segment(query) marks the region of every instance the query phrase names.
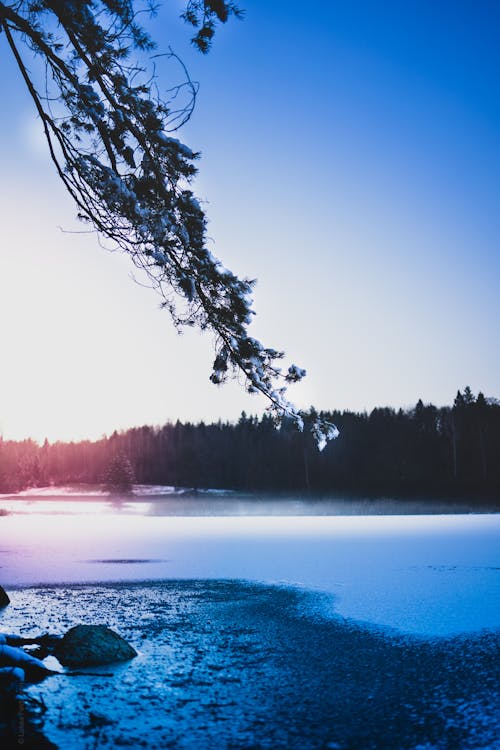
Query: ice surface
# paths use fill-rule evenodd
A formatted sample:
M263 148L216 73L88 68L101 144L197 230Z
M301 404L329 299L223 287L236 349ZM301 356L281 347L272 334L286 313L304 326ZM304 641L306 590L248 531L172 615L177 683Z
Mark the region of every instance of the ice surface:
M116 747L221 750L256 748L263 750L322 750L326 748L376 750L499 750L500 727L500 639L495 632L428 640L361 627L347 621L306 616L314 594L287 587L274 587L233 581L174 581L28 588L12 592L12 604L1 613L3 627L28 637L45 632L60 633L81 622L106 624L127 639L139 654L129 662L81 670L76 678L58 674L29 689L30 696L44 700L44 733L63 750ZM46 665L61 670L54 657L47 657Z
M3 587L43 583L165 579L237 579L277 584L283 583L331 594L331 598L319 597L324 615L345 617L408 633L436 636L500 627L500 519L498 515L259 517L150 517L130 514L88 512L76 515L13 515L0 518L0 560Z
M70 498L85 498L89 497L104 498L109 498L109 491L102 489L102 485L70 485L66 486L56 486L38 487L32 488L15 493L0 493L0 499L5 499L30 498L37 499L45 497L55 498L58 497L65 499ZM179 495L193 490L186 488L169 485L149 485L135 484L133 488L133 493L130 497L147 497L156 495L160 496L173 495ZM203 494L231 495L235 491L224 489L206 489L199 492Z

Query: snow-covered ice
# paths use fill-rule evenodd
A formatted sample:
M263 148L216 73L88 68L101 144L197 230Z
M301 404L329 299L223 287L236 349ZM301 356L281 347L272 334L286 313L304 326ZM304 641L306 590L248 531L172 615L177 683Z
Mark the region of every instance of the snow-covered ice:
M331 595L317 598L324 615L344 617L416 635L437 636L500 628L500 515L372 516L219 517L152 517L111 512L103 515L87 505L85 515L38 515L35 503L32 514L7 516L0 519L0 561L3 586L7 587L43 583L165 579L236 579L276 584L283 583Z

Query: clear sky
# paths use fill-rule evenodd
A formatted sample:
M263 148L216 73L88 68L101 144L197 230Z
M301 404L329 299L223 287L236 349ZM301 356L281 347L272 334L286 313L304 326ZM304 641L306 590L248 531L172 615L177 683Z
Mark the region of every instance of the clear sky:
M213 252L231 269L257 280L253 334L267 345L285 349L291 360L309 371L307 379L289 392L302 407L368 409L377 405L412 406L419 398L439 404L450 403L457 389L466 386L500 398L499 322L500 318L500 7L496 0L420 2L326 0L309 4L292 0L247 0L245 21L234 21L218 31L211 54L203 58L188 43L190 29L177 20L183 2L166 0L152 30L162 48L171 43L200 84L197 110L179 137L202 154L195 190L206 203ZM0 36L2 111L0 122L1 196L0 311L1 320L0 431L7 437L89 438L133 425L177 420L236 419L241 411L261 413L266 401L246 395L238 383L218 388L208 382L213 354L209 335L190 332L178 337L153 292L133 283L128 259L103 251L94 235L64 233L58 228L79 229L72 204L54 174L30 102ZM179 78L175 67L161 70L165 89Z

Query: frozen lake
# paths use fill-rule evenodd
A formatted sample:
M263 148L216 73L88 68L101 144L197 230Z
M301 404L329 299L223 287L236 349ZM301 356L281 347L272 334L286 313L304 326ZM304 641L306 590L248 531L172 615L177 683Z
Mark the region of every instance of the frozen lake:
M57 747L72 750L119 746L219 750L252 747L274 750L370 749L499 750L500 611L500 515L490 514L405 515L345 515L306 515L335 508L295 502L251 506L253 515L243 515L245 504L218 497L218 515L194 515L197 507L206 514L213 506L192 498L133 502L112 504L100 495L86 497L1 500L0 507L11 512L0 517L0 582L10 594L11 604L0 612L0 629L30 637L46 632L61 634L77 623L105 623L127 638L139 654L133 661L99 668L103 674L57 675L29 688L29 696L44 702L43 732ZM48 666L61 670L53 655L47 657ZM255 515L258 507L273 515Z
M240 580L270 584L287 584L323 594L311 599L324 616L346 618L414 635L441 636L500 628L500 515L490 514L442 515L312 516L152 516L149 504L130 504L126 513L97 497L92 501L65 503L47 501L29 501L16 505L17 512L0 518L0 581L5 588L43 584L154 580Z

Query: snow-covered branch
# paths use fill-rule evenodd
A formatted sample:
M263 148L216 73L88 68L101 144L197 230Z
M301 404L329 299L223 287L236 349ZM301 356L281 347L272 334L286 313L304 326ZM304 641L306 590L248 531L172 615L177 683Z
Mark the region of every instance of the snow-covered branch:
M252 306L252 281L234 276L206 247L206 216L190 187L198 155L170 133L191 115L197 89L187 76L185 83L171 87L168 103L159 96L154 66L154 43L137 21L138 15L133 0L46 0L42 2L20 1L0 4L0 25L37 109L57 172L77 205L79 217L94 227L107 240L131 256L134 264L145 272L152 287L158 291L176 326L196 326L215 335L216 355L210 380L219 385L231 375L242 371L248 392L260 392L268 398L271 412L278 418L288 416L302 429L302 420L297 408L286 397L287 384L299 381L306 371L292 364L284 373L279 365L284 352L264 346L247 333L254 313ZM216 24L241 13L234 3L217 0L189 0L184 17L197 31L193 41L204 53L210 45ZM42 81L35 80L29 65L32 55L43 58L45 74ZM335 434L319 423L315 428L319 446ZM174 98L187 88L189 93L186 105L177 105ZM152 4L146 3L139 9L153 11Z

